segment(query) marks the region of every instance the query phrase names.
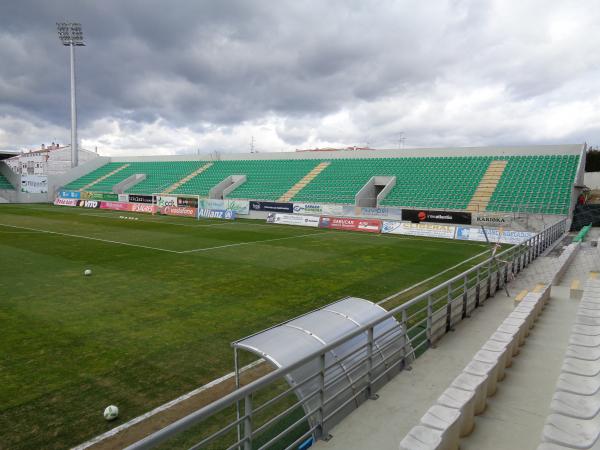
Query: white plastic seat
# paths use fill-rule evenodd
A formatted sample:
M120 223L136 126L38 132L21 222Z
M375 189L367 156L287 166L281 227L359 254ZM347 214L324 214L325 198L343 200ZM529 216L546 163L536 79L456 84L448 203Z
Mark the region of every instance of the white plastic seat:
M486 407L487 387L488 379L484 377L462 372L452 381L451 387L464 390L475 392L475 415L482 414Z
M501 331L496 331L491 335L489 340L497 341L503 343L507 345L511 351L511 362L512 360L512 356L516 356L519 352L518 339L517 334L506 333Z
M475 403L475 392L449 387L442 394L437 400L438 404L449 408L453 408L459 410L461 419L460 430L460 436L463 437L469 435L472 431L474 427Z
M402 440L399 446L399 450L437 450L442 448L442 433L438 430L419 425L412 428L406 436Z
M589 325L579 324L574 324L571 330L572 335L573 334L581 334L591 336L600 336L600 326Z
M505 366L504 361L501 354L495 352L491 352L484 350L480 350L473 356L473 361L477 361L482 362L488 364L492 364L494 367L494 371L496 375L496 381L500 381L504 378L505 370Z
M591 420L586 420L578 419L558 414L551 414L546 421L543 431L543 438L546 442L558 444L577 449L587 449L598 448L597 444L600 436L600 416Z
M560 370L564 373L571 373L577 375L592 377L596 377L600 375L600 361L594 361L575 358L566 357Z
M591 361L595 361L600 359L600 347L591 347L572 344L569 344L566 353L566 357L576 358Z
M551 404L551 410L556 413L576 418L589 420L600 414L600 396L598 395L587 396L575 394L570 392L565 392L559 391L554 394Z
M567 373L561 373L557 382L556 391L570 392L579 395L589 395L587 396L595 395L600 391L600 379L593 377L589 377Z
M504 368L512 366L512 350L508 342L501 342L489 339L491 340L486 341L481 348L483 350L493 352L500 353L500 365L504 367ZM502 380L504 377L504 372L503 368L499 374L499 380Z
M421 424L430 428L440 431L442 440L440 448L450 450L456 450L459 448L460 430L460 411L455 409L436 404L429 408L429 410L425 413L421 419Z
M569 344L582 346L587 347L600 347L600 336L590 336L572 333L569 339Z

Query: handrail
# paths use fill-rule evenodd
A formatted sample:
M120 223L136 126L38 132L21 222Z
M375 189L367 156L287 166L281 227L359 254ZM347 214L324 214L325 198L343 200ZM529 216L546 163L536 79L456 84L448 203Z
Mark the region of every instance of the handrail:
M257 391L280 379L289 373L310 361L320 358L343 343L359 335L368 332L372 338L372 331L375 326L393 316L406 310L419 302L427 299L432 295L473 273L477 273L481 269L486 268L486 279L491 280L493 274L499 275L500 266L492 268L492 263L497 259L490 257L469 269L418 295L414 298L388 311L384 314L362 325L351 332L312 352L289 366L281 367L243 386L213 402L197 410L127 447L126 450L138 450L151 448L198 423L218 413L228 407L243 401L251 404L252 394ZM567 220L563 219L521 243L498 254L496 258L506 261L512 256L510 263L514 264L517 259L520 266L523 255L529 255L529 262L538 256L555 241L560 238L566 229ZM244 448L252 448L246 445L249 442L244 440ZM501 268L508 268L508 263Z

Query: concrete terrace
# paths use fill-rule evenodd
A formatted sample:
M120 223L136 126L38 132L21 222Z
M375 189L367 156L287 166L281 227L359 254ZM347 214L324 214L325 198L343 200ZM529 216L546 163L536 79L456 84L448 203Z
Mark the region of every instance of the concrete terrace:
M420 419L512 310L514 298L524 289L532 290L537 283L549 283L552 272L558 265L557 258L562 248L558 247L547 256L539 258L527 267L509 286L510 298L501 290L485 302L485 306L474 311L471 318L457 324L456 331L445 336L435 349L430 349L414 362L412 371L402 372L380 390L378 400L366 402L330 431L334 439L317 442L315 448L319 450L360 449L397 450L401 440ZM558 286L552 286L551 300L537 321L519 355L514 358L512 367L506 369L506 378L498 384L498 390L494 396L489 398L487 409L482 415L476 416L476 427L471 435L461 439L461 450L495 450L534 449L538 446L567 346L569 333L576 314L578 301L569 299L569 287L573 279L578 278L583 282L590 271L600 270L600 251L589 242L598 239L600 230L592 230Z

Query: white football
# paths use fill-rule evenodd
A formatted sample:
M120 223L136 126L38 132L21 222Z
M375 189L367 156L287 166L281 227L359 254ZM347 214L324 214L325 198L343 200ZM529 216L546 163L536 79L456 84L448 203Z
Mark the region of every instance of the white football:
M108 422L117 418L119 414L119 410L117 406L113 405L109 405L111 406L106 407L104 411L104 417Z
M92 273L93 272L89 269L87 269L84 271L84 275L86 276L90 276Z

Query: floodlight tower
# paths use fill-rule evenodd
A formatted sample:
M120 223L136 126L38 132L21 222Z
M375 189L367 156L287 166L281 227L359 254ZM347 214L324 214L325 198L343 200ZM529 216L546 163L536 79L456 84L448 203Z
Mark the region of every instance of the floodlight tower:
M71 167L76 167L78 163L77 123L76 102L75 75L75 46L85 46L83 39L81 24L73 22L62 22L57 24L57 29L59 38L64 46L70 47L70 83L71 105Z

